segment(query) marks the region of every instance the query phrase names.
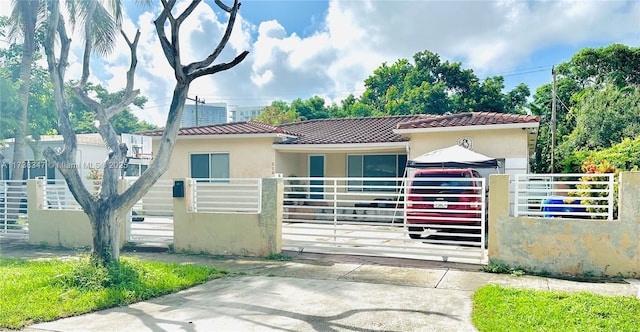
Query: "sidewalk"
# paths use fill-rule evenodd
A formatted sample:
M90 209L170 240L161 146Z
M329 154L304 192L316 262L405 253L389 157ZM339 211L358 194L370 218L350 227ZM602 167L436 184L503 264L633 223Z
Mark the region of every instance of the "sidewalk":
M314 331L348 330L353 331L406 331L427 330L476 331L470 319L472 307L471 296L476 288L489 284L557 291L585 291L606 295L640 296L638 287L628 283L586 283L539 277L525 276L518 277L480 272L479 266L463 264L355 256L285 253L294 258L290 261L278 261L248 258L219 258L208 256L171 254L159 252L124 252L123 256L137 256L142 259L211 265L245 273L240 276L216 280L178 293L132 305L31 326L26 331L261 331L269 330ZM4 257L21 257L25 258L75 256L75 251L27 248L18 244L0 243L0 254Z

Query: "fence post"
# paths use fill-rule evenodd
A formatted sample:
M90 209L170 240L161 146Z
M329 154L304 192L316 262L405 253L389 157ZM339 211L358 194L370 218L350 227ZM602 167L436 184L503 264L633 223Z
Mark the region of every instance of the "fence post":
M194 212L192 202L192 179L188 178L173 178L174 187L177 180L178 181L183 181L184 185L184 193L183 197L172 197L173 205L173 212L174 216L173 221L174 248L177 250L189 248L191 244L189 235L192 231L189 227L189 222L188 213Z
M614 207L615 179L615 174L609 174L608 177L609 182L608 189L609 187L608 196L608 215L607 219L609 220L613 220L614 212Z
M623 222L631 222L631 221L640 223L640 204L637 203L640 202L640 172L621 172L619 176L619 199L618 204L619 206L618 219Z
M498 250L500 246L500 239L496 224L498 219L509 215L510 198L509 191L509 174L491 174L489 181L489 204L488 225L489 229L488 246L488 254L489 258L498 254Z
M515 178L514 187L515 188L514 195L514 206L513 213L515 217L519 217L519 202L520 200L519 196L520 184L520 178L521 180L520 174L516 174ZM527 196L526 194L525 197Z
M266 242L268 254L281 253L282 249L282 218L283 220L284 186L282 178L262 178L261 192L262 202L261 211L258 217L259 224L263 238Z

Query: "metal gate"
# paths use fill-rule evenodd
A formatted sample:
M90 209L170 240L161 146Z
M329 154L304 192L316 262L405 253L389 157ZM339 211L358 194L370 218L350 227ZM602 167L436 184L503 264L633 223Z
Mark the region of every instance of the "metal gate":
M126 227L127 241L139 244L164 244L168 245L173 243L174 232L173 219L173 201L172 194L173 180L169 179L159 179L145 195L145 196L136 203L129 214L129 219ZM127 179L127 186L131 185L136 179Z
M27 196L27 189L25 181L0 180L0 235L23 238L28 238Z
M404 178L284 178L283 249L289 250L324 253L336 253L451 261L479 264L487 264L486 245L486 201L485 178L431 178L429 183L413 183Z

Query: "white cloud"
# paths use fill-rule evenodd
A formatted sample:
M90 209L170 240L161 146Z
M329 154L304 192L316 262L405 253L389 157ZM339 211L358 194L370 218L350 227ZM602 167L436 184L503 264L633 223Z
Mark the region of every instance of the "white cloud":
M332 101L339 101L351 93L359 96L364 90L363 81L383 62L392 63L401 58L411 59L416 52L429 50L440 55L443 60L461 61L464 68L471 68L480 76L526 68L536 61L534 55L560 47L564 50L591 45L599 46L621 41L631 46L640 46L640 1L527 1L513 0L491 1L345 1L331 0L324 15L317 31L301 36L276 20L250 23L240 10L229 43L216 62L229 61L245 49L251 52L244 62L230 70L196 80L190 88L189 96L202 98L209 102L225 102L238 105L265 105L276 99L292 100L296 98L306 99L316 95ZM170 103L175 79L158 41L153 23L158 13L157 9L126 20L125 30L131 37L137 27L141 32L135 85L150 99L145 110L136 111L137 116L163 126ZM203 2L183 25L181 34L183 63L202 59L212 52L224 32L228 15ZM97 75L109 89L122 89L128 64L128 51L125 44L119 44L117 52L104 59L106 67L93 69L107 72ZM79 73L77 54L68 71L70 75ZM251 6L251 2L245 2L243 9ZM187 2L179 2L183 9ZM9 0L0 0L1 5Z

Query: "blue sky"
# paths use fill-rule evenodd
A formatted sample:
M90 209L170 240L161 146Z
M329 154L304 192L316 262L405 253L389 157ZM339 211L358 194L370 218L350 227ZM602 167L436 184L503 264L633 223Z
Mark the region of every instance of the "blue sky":
M242 106L265 106L276 100L306 99L317 95L337 104L352 92L357 98L364 90L364 81L383 62L390 64L401 58L411 59L416 52L427 50L437 53L444 60L461 62L463 67L472 69L480 79L495 75L504 75L507 91L522 82L528 85L532 93L541 85L551 81L551 66L569 60L574 53L586 47L602 47L616 42L636 47L640 46L640 1L559 0L547 1L502 0L498 1L364 0L297 1L244 0L230 41L219 60L227 61L244 50L251 52L243 63L228 71L197 80L192 84L189 95L204 99L208 103L221 102ZM153 23L159 10L136 8L136 1L124 1L127 5L124 29L131 37L138 28L142 34L138 51L139 57L136 85L149 100L144 110L134 110L137 116L159 125L164 124L174 82L171 71L158 43ZM213 0L204 0L183 25L181 47L185 62L203 59L215 46L226 25L226 17L215 5ZM126 46L121 43L113 54L92 65L93 80L112 90L124 88L128 57ZM81 47L74 47L67 79L75 79L80 72ZM10 0L0 0L0 15L5 15ZM178 0L182 9L187 2Z

